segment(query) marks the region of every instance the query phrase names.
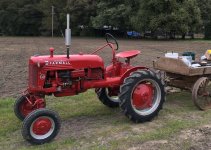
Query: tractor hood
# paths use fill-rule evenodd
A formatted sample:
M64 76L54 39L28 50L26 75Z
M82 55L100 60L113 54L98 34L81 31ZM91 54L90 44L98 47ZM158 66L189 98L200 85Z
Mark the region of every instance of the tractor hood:
M92 68L104 68L104 63L102 59L102 58L97 55L90 55L86 54L86 55L81 54L77 54L75 55L70 55L69 59L65 56L67 55L54 55L53 57L47 56L32 56L29 61L29 64L37 65L39 67L51 68L52 69L54 68L58 70L59 69L63 70L64 69L75 69Z

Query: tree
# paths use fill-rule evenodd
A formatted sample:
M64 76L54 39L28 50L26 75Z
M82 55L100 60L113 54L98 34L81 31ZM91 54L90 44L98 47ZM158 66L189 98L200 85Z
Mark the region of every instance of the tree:
M162 31L170 34L170 38L173 38L172 33L179 33L183 35L187 32L194 32L200 25L201 20L200 15L200 11L195 0L152 0L146 1L142 0L140 3L139 11L131 19L131 21L133 25L133 27L139 31L152 31L153 33L157 31Z
M211 12L211 1L209 0L197 0L199 8L200 8L202 21L203 21L203 29L205 36L206 39L211 39L211 14L210 16Z
M93 27L97 28L101 28L106 25L107 26L118 28L123 30L128 28L130 25L129 17L132 11L128 0L127 1L117 0L116 1L112 0L103 0L98 2L97 5L97 16L91 18L92 23ZM133 1L130 2L133 3Z
M73 34L78 35L80 34L80 30L79 26L83 27L85 29L82 29L86 31L90 28L91 24L90 18L96 16L96 12L97 2L92 0L68 0L67 2L67 6L64 8L65 12L69 13L70 15L70 22L73 32Z
M51 31L51 14L52 16L51 7L55 6L54 25L54 33L60 36L60 30L66 28L66 14L70 13L70 24L73 33L78 35L85 31L89 30L93 28L101 29L105 26L107 26L111 29L119 29L119 31L135 30L143 32L148 31L155 33L159 31L166 33L171 37L176 33L182 34L184 38L186 32L194 32L198 30L202 27L204 28L205 33L205 37L211 38L211 18L209 14L211 14L211 0L131 0L95 0L97 1L89 0L17 0L0 0L0 32L7 35L50 35ZM203 21L203 25L201 25L201 17ZM83 29L78 28L83 26Z
M40 4L39 5L40 11L42 11L45 17L42 22L42 31L47 33L48 35L50 32L52 27L51 26L51 6L54 6L55 8L55 14L54 29L55 33L57 33L58 34L60 29L65 29L66 27L66 14L69 13L70 15L70 26L72 30L72 34L74 35L78 35L80 33L79 26L89 26L90 24L90 17L96 15L96 1L88 0L61 0L63 1L55 0L41 0Z
M43 14L42 23L40 27L41 33L44 35L49 35L51 34L52 24L52 5L54 8L55 13L54 16L54 33L58 35L60 35L60 31L61 29L65 29L66 17L66 13L65 15L64 8L65 8L67 4L67 0L41 0L38 5L39 11L41 11Z
M3 34L8 35L39 35L39 27L41 24L42 13L36 8L36 3L40 1L38 0L32 0L34 1L24 0L19 1L11 0L1 0L0 3L0 29Z
M17 14L17 9L16 9L17 7L15 3L12 3L11 5L5 0L6 1L1 1L0 8L1 6L0 13L0 24L1 32L3 32L3 34L10 35L11 35L11 34L16 32L15 28L11 27L15 24L16 24Z

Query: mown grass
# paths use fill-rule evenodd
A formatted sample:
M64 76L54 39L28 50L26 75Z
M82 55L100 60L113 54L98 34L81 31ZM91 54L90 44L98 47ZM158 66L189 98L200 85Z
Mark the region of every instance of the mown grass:
M59 113L62 119L62 128L57 138L50 143L37 146L32 145L23 140L21 133L22 122L15 117L13 111L13 107L14 99L12 98L0 99L0 149L12 149L33 150L44 149L42 150L71 149L91 149L95 150L125 149L136 146L148 141L167 140L174 138L180 133L180 131L211 123L210 119L211 117L211 111L200 111L192 104L190 93L184 92L168 95L163 109L153 121L145 123L139 124L132 123L120 112L119 108L115 109L108 108L99 102L93 90L89 90L88 92L72 97L63 97L57 98L51 97L47 97L47 107L56 111ZM192 145L187 141L182 141L181 143L183 148L186 149Z

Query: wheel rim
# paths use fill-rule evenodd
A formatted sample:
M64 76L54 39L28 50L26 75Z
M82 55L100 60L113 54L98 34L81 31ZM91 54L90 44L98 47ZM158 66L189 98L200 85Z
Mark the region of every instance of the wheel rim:
M41 116L43 117L40 117L33 121L30 128L30 134L33 138L41 140L41 139L45 139L49 137L54 132L55 128L55 123L53 119L49 117L45 116Z
M36 98L32 98L29 96L24 96L24 98L20 104L19 106L19 110L24 117L25 117L34 110L38 109L39 108L44 108L45 106L45 102L43 98L39 98L35 99Z
M112 102L119 103L119 99L118 96L109 96L108 92L109 94L109 91L106 87L105 92L107 96Z
M207 78L202 78L197 84L195 89L194 90L194 95L193 99L196 106L201 109L204 110L211 108L211 93L210 91L211 87L211 83L209 79Z
M144 79L146 80L142 80L134 86L131 97L132 97L131 101L132 107L136 113L137 113L144 116L152 114L157 108L159 106L161 99L161 91L160 87L156 81L151 79Z

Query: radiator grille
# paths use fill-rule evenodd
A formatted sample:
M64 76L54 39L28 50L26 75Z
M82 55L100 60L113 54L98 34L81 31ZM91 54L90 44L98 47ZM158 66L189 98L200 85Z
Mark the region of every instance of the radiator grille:
M30 64L29 69L29 86L32 87L37 87L37 82L38 78L37 80L38 69L36 65L32 64Z

